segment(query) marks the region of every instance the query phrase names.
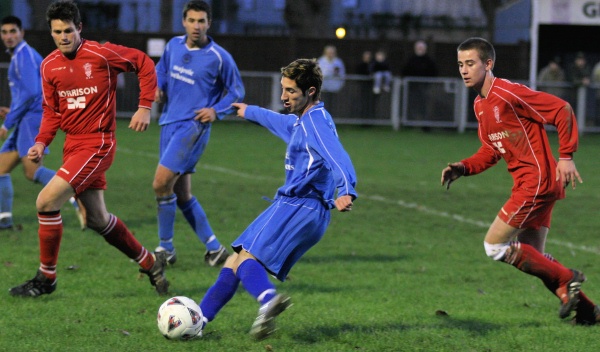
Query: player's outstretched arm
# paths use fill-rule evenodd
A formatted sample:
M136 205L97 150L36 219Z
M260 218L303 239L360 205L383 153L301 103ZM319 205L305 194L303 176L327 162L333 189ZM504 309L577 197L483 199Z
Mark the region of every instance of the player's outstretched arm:
M451 183L457 179L465 174L465 165L460 162L453 163L448 163L447 167L443 169L441 179L441 186L446 185L446 188L449 189Z
M133 130L137 132L141 132L145 131L148 127L150 123L151 115L151 110L143 107L139 107L137 111L134 114L128 127Z

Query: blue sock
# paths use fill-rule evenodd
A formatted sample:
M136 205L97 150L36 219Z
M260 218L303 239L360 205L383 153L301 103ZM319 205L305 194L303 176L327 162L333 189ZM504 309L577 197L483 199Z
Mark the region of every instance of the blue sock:
M10 174L0 175L0 228L9 227L13 225L12 218L12 210L14 194L13 187Z
M269 279L267 272L263 266L258 261L251 259L247 259L240 264L237 270L237 276L248 293L250 293L261 305L269 301L276 296L276 292L275 287Z
M207 291L200 304L203 315L207 320L209 322L213 320L218 312L225 306L234 295L237 290L240 281L233 272L231 268L224 268L221 271L215 283Z
M175 218L177 209L176 202L177 198L175 194L163 197L158 197L156 198L158 205L158 236L160 241L160 245L168 251L172 251L174 248L173 243Z
M43 166L41 166L35 172L33 177L33 181L41 184L45 186L48 182L52 179L56 172L47 168Z
M221 245L214 234L211 228L206 215L202 207L195 197L192 197L188 202L179 205L180 208L184 216L198 237L206 246L207 250L211 251L218 250Z

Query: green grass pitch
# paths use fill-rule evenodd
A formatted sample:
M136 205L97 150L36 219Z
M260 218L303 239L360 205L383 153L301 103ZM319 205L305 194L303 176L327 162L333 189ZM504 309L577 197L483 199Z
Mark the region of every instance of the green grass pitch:
M512 182L504 162L480 175L456 181L448 192L440 184L441 169L448 163L470 155L480 146L475 132L402 130L398 132L382 127L338 126L339 135L354 163L357 172L359 197L350 213L333 212L332 223L323 240L298 263L284 284L277 284L278 290L290 295L295 305L278 318L279 330L268 340L256 343L247 334L259 306L242 288L205 330L203 339L186 342L167 341L158 333L155 320L157 308L167 298L157 296L145 276L139 276L137 266L91 231L80 231L74 214L68 204L62 208L65 228L58 265L58 289L53 294L30 300L10 297L7 290L34 275L38 265L37 225L34 201L41 187L25 181L20 167L11 173L15 188L14 218L24 228L20 232L0 232L0 315L0 351L420 351L585 351L597 349L599 327L578 327L558 319L559 301L535 278L521 273L511 266L488 259L483 250L483 235L509 194ZM193 178L193 192L204 206L218 238L227 245L269 204L261 196L271 197L283 181L285 144L266 130L250 123L226 121L215 123L210 142ZM566 265L584 271L588 278L582 289L600 303L600 250L598 234L600 135L584 135L575 159L584 182L557 204L546 250ZM109 188L105 195L109 211L120 217L149 250L157 245L156 206L151 184L157 162L158 125L153 124L146 133L136 133L127 129L127 121L118 121L118 150L116 160L108 174ZM203 263L204 248L178 212L175 241L179 261L168 270L172 295L185 295L199 301L219 272ZM44 164L55 169L59 165L63 139L58 135Z

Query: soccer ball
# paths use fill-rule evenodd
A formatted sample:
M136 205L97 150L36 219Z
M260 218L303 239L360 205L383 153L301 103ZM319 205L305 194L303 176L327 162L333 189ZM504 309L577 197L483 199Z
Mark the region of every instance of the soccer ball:
M165 338L176 340L188 340L202 336L203 318L202 312L197 303L188 297L180 296L175 296L165 301L158 309L157 320L158 329Z

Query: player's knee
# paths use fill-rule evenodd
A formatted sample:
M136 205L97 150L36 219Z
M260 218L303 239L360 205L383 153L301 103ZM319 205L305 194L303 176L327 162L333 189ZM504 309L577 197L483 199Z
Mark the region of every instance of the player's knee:
M510 248L510 242L495 244L491 244L487 242L484 241L484 246L486 254L489 257L496 261L501 261L505 258L507 250Z

